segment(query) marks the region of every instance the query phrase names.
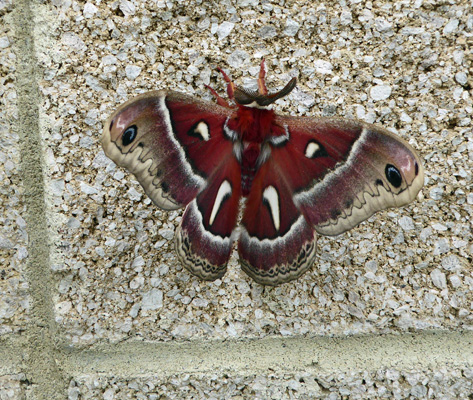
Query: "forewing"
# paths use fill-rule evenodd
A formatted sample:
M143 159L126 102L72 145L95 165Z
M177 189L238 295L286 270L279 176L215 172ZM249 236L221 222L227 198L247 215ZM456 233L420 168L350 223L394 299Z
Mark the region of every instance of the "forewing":
M134 174L148 195L156 205L167 210L176 209L187 205L206 185L207 179L229 153L222 151L229 142L222 134L222 128L225 121L232 113L230 109L211 103L198 100L192 97L173 92L156 91L141 95L125 103L116 110L106 122L102 137L102 145L107 156L120 166L124 167Z
M391 207L398 207L413 201L423 185L423 169L419 158L411 146L401 139L388 131L372 125L346 120L278 117L277 122L287 130L289 139L283 146L272 148L271 156L278 166L286 166L282 169L283 177L293 191L293 202L317 232L326 235L336 235L352 228L378 211Z

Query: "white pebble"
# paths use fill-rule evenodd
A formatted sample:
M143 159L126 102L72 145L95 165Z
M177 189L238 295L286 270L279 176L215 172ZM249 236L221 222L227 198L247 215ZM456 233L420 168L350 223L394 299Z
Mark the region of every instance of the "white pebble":
M399 224L404 231L414 230L414 224L413 219L407 216L404 216L399 219Z
M130 1L125 0L121 0L119 7L125 16L134 15L136 10L136 8L134 4Z
M440 200L442 197L444 190L443 188L439 187L435 187L431 189L429 193L431 199L432 198L434 200Z
M141 307L141 303L135 303L131 308L129 312L129 316L132 318L136 318L138 314ZM124 322L121 328L122 331L127 332L131 329L131 324Z
M129 65L125 67L125 71L126 75L129 80L133 80L137 78L140 74L141 73L141 69L139 66L133 65Z
M466 241L461 239L453 238L452 241L453 246L456 248L460 248L464 247L469 243Z
M131 200L134 201L138 201L141 199L142 195L142 194L137 191L134 187L131 187L127 193L127 197Z
M53 196L61 197L63 194L65 187L65 183L63 179L57 179L51 181L49 187Z
M377 261L373 260L369 260L365 265L365 270L372 273L376 273L378 268L378 266Z
M234 324L230 322L229 325L226 330L228 335L231 337L236 337L238 334L237 330L235 329Z
M20 260L20 261L27 258L28 256L28 250L23 246L22 246L18 248L17 255L18 260Z
M434 255L438 255L447 253L450 249L450 246L447 240L442 238L442 239L437 240L434 244L433 256Z
M343 10L340 16L340 23L345 26L352 24L353 20L352 13L348 10Z
M439 231L446 231L448 228L444 225L440 223L433 223L432 226L434 230Z
M387 369L386 372L386 376L389 380L394 381L395 381L399 380L400 374L401 373L397 370L393 369Z
M453 52L453 60L454 60L456 64L461 64L463 61L464 56L464 52L460 50L457 50Z
M300 24L295 21L291 19L289 19L286 21L286 25L284 31L283 30L284 35L292 37L293 36L295 36L300 28Z
M69 218L69 219L67 223L67 226L72 229L76 229L80 227L80 221L73 217Z
M454 288L456 288L460 287L462 283L461 279L458 275L454 274L449 277L449 280L451 284Z
M72 303L69 301L63 301L56 304L56 311L59 316L67 315L72 308Z
M443 33L444 35L452 33L456 31L459 25L459 20L455 19L454 19L450 21L449 21L445 27L444 26Z
M218 26L216 33L217 33L219 40L220 40L228 36L234 28L235 24L230 22L224 21L226 22L224 22Z
M207 307L208 305L208 301L204 299L200 298L195 298L192 302L193 305L197 307Z
M72 32L65 32L62 37L61 40L63 44L75 50L79 51L83 51L87 48L83 40L76 33Z
M361 105L355 105L355 107L356 117L361 120L365 118L366 112L365 108Z
M409 27L409 26L401 29L401 34L409 36L414 35L420 34L424 32L426 30L422 27Z
M456 255L452 254L452 255L447 256L442 260L441 264L444 269L448 271L458 271L461 267L461 263L459 259Z
M121 170L117 170L113 176L113 178L119 181L121 181L124 177L125 175L123 171Z
M413 120L412 119L407 113L403 112L402 112L400 117L401 121L408 123L412 123Z
M230 54L227 60L228 64L232 67L236 69L240 68L249 58L249 54L245 51L241 50L236 50Z
M154 288L149 291L143 294L142 301L142 310L146 311L150 310L152 311L162 307L163 305L163 292L158 289Z
M405 239L403 234L401 230L396 236L393 241L393 244L400 244L404 243Z
M97 13L98 9L96 6L91 3L87 2L89 3L86 3L83 10L83 14L85 18L90 18L94 16Z
M375 85L377 86L373 86L370 90L370 94L371 98L375 101L379 101L388 99L390 97L392 90L390 86L386 85Z
M6 48L10 46L10 44L9 40L7 36L4 36L0 38L0 49L2 49Z
M144 284L144 277L140 276L138 276L131 280L130 284L129 285L130 289L134 290L140 287Z
M471 205L473 205L473 193L469 193L467 196L467 203Z
M265 25L267 26L264 26L257 31L257 36L263 39L270 39L276 36L277 33L275 27L270 25Z
M113 400L115 397L115 390L113 388L109 388L104 392L103 397L104 400Z
M172 229L168 229L164 228L162 230L161 228L158 232L164 239L168 240L168 241L173 239L174 235L174 231Z
M89 195L96 194L98 193L97 189L83 182L80 183L80 188L82 192Z
M427 388L423 385L420 384L415 386L411 389L410 394L415 398L426 398L427 392Z
M198 75L199 71L199 70L196 66L192 65L191 65L187 68L187 72L192 75L194 75L192 76Z
M0 250L11 249L15 246L14 245L13 242L6 238L0 235Z
M103 57L102 62L105 65L113 65L117 64L117 58L115 56L111 55L107 55Z
M434 269L431 273L430 275L432 280L432 282L436 287L440 289L444 289L447 287L445 274L438 269Z
M467 74L464 72L459 72L455 74L455 81L461 85L464 86L468 83Z
M100 91L103 90L100 83L97 78L96 78L89 75L85 77L85 81L87 85L91 87L92 89L96 91Z
M215 21L214 23L212 23L210 32L212 33L210 34L214 34L216 33L219 26Z
M200 31L202 31L206 29L210 26L210 19L207 17L197 23L197 26Z
M293 379L289 381L287 385L288 388L294 391L296 391L300 390L301 384L297 381Z
M382 18L376 18L375 21L375 27L378 32L386 32L392 29L392 24L384 19Z
M331 74L333 69L333 65L329 62L324 60L318 59L320 60L315 60L314 65L317 72L321 74Z
M135 268L144 266L145 264L144 258L142 256L138 256L133 260L132 267L133 268Z

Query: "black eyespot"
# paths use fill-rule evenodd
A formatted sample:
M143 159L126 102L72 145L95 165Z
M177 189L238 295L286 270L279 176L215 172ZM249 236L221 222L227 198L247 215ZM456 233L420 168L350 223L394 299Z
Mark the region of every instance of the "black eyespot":
M169 187L167 183L163 181L161 183L161 188L164 193L169 193Z
M330 212L331 217L332 219L336 219L342 214L340 210L334 209L333 208Z
M132 125L126 129L122 136L122 144L125 146L127 146L133 142L137 135L137 129L136 125Z
M390 184L396 188L400 187L402 183L402 177L400 171L394 166L390 164L387 164L385 169L385 173L386 177Z
M415 175L417 176L419 172L419 166L417 162L415 162Z
M112 128L114 123L114 121L113 119L110 123L109 127L109 131L111 131Z

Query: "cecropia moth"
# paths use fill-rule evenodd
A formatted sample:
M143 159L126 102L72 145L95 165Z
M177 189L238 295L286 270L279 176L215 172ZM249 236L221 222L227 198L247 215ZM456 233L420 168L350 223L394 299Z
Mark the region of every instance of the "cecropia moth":
M234 241L238 241L239 258L243 270L257 282L264 285L276 285L296 279L314 264L316 251L316 234L337 235L350 229L380 210L404 205L414 200L423 185L423 169L419 158L411 146L387 130L361 122L341 119L281 116L266 107L293 90L296 84L295 77L278 93L269 94L265 84L265 69L262 61L258 82L258 93L235 86L223 71L229 98L236 104L232 107L211 88L217 104L172 91L152 91L132 99L120 106L108 119L103 132L102 143L105 154L117 164L132 172L156 205L166 211L186 207L175 237L175 246L178 258L189 271L205 280L215 280L225 274ZM237 229L241 197L246 199L240 225Z

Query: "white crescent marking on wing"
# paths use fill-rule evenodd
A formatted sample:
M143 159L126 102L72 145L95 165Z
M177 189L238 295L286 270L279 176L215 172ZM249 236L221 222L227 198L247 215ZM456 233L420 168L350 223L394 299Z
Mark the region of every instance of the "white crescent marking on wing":
M305 152L305 156L308 158L312 158L317 151L320 150L320 145L314 142L309 142L306 148Z
M219 210L220 210L222 203L227 195L231 195L232 191L232 188L229 182L230 181L224 180L220 186L213 206L209 221L209 225L212 225Z
M198 123L194 130L197 133L201 136L204 141L208 141L210 138L210 136L208 126L205 122L202 121Z
M280 225L280 217L279 198L277 190L273 186L269 186L264 189L263 194L263 198L267 201L269 205L274 226L277 232L279 231Z

